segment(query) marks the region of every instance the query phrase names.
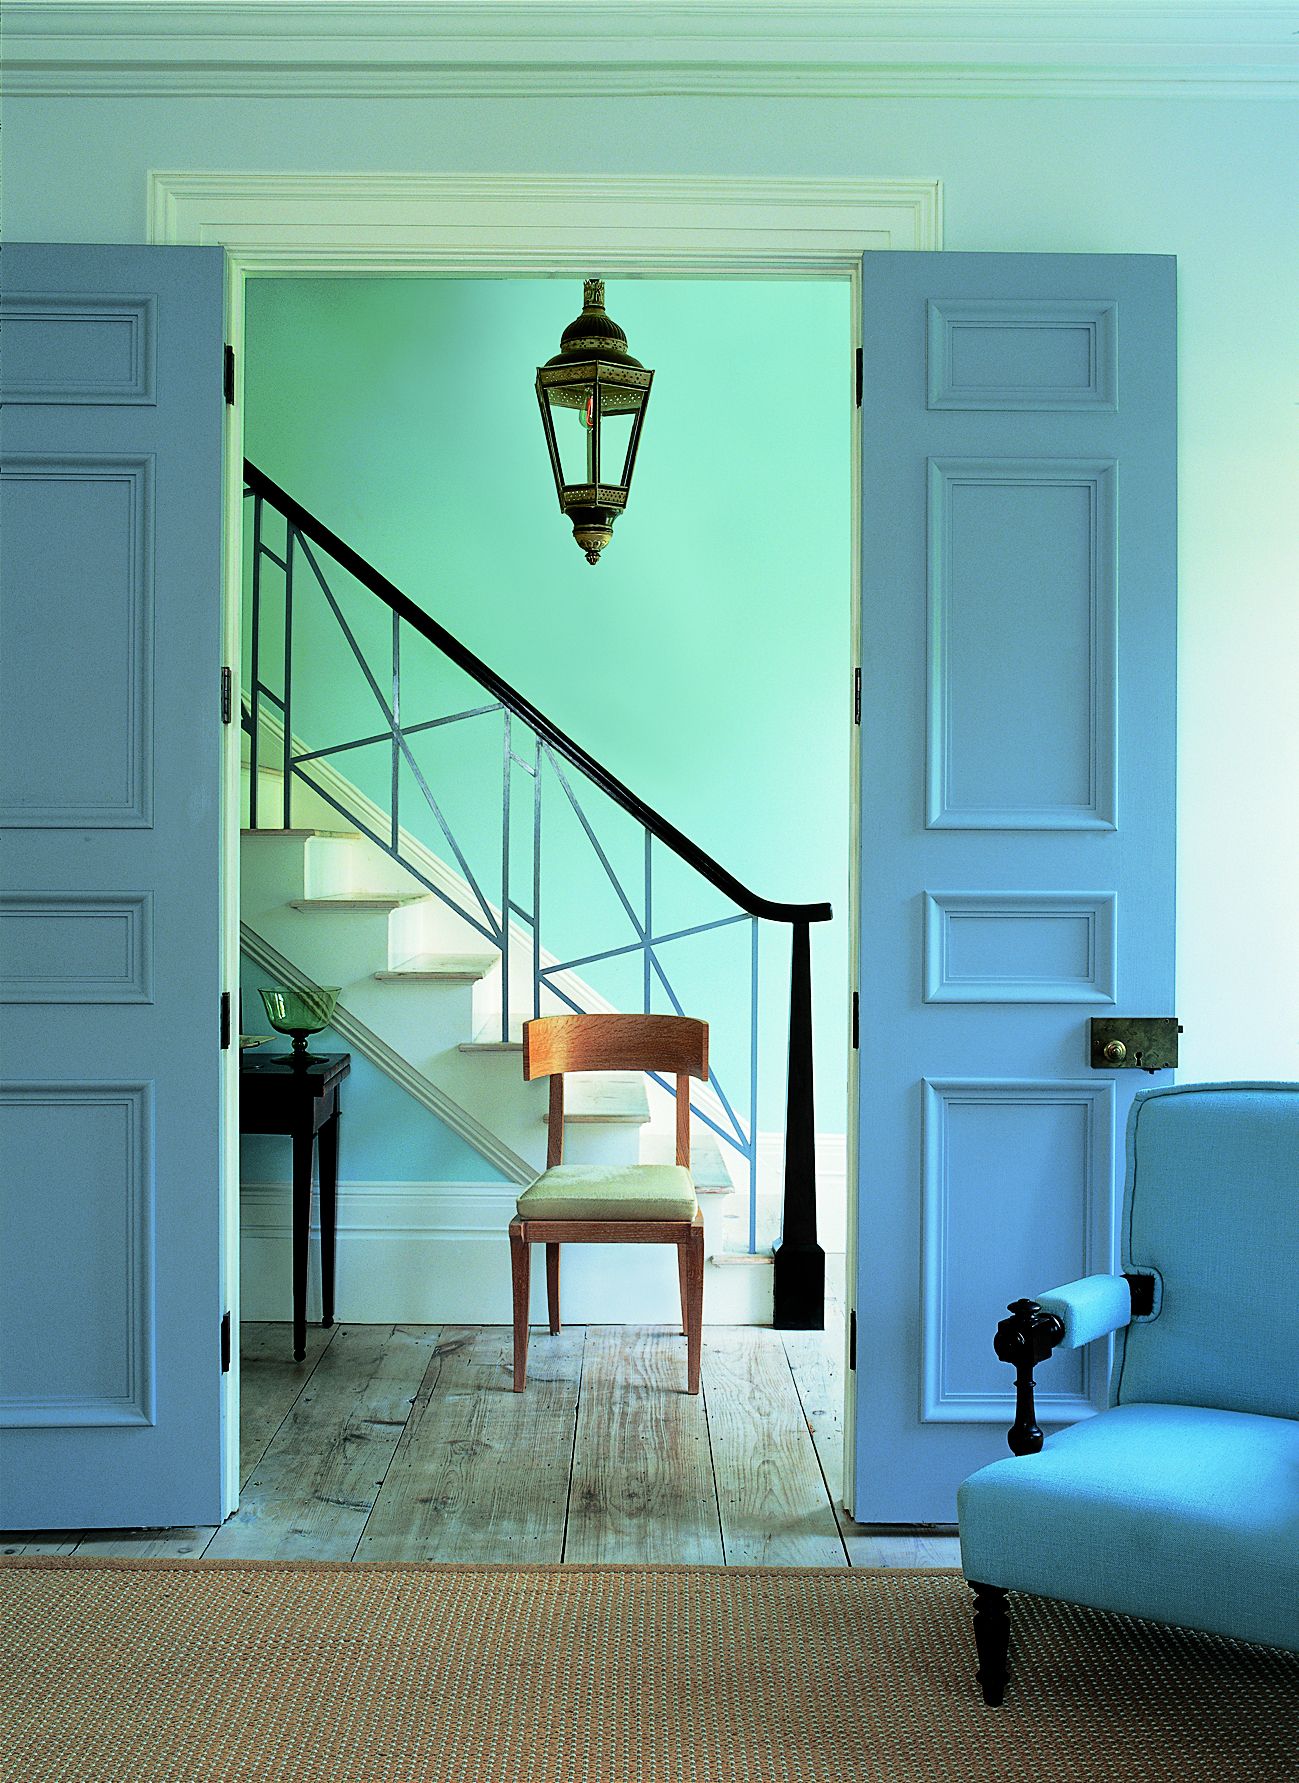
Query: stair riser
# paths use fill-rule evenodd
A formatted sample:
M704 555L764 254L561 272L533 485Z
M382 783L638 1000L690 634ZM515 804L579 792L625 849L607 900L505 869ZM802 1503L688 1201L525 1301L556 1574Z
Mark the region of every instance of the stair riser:
M357 981L367 980L388 963L388 913L381 911L296 911L285 904L256 915L245 915L270 944L289 959L313 982L344 986L344 992Z
M335 808L312 792L298 777L294 776L292 783L290 828L345 828L345 821ZM284 828L283 809L283 781L282 776L263 767L258 770L258 827L264 829ZM249 765L246 758L241 767L241 827L247 828L250 822Z
M593 1165L624 1165L640 1163L641 1126L633 1123L585 1121L565 1123L563 1162L570 1164Z
M472 1018L472 985L452 981L403 984L376 980L368 973L345 989L343 1001L361 1021L381 1034L386 1043L420 1070L424 1062L457 1047Z

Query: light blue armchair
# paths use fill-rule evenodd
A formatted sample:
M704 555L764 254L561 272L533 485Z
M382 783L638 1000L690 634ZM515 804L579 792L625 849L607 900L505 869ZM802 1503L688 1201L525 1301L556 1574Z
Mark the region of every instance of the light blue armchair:
M1299 1651L1299 1084L1181 1085L1138 1094L1128 1123L1121 1276L1096 1275L1013 1305L997 1331L996 1354L1017 1367L1016 1421L1009 1434L1013 1456L985 1467L965 1482L957 1495L963 1572L975 1595L975 1636L984 1702L1000 1704L1007 1679L1008 1591L1021 1591ZM1034 1419L1032 1370L1054 1350L1101 1339L1116 1332L1107 1411L1044 1438Z

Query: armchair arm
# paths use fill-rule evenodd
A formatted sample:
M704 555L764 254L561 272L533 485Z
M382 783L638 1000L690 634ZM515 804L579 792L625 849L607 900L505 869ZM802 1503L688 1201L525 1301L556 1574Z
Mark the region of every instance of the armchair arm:
M1008 1305L1011 1316L998 1324L994 1344L995 1355L1016 1368L1016 1417L1007 1435L1013 1455L1038 1453L1045 1439L1035 1420L1033 1368L1057 1347L1076 1348L1128 1325L1134 1316L1149 1317L1156 1309L1157 1277L1134 1273L1126 1275L1094 1275L1056 1288L1034 1300L1022 1299Z
M1043 1312L1055 1315L1064 1327L1058 1347L1071 1348L1080 1347L1128 1325L1132 1317L1132 1295L1129 1280L1123 1275L1097 1274L1064 1285L1037 1296L1037 1303Z

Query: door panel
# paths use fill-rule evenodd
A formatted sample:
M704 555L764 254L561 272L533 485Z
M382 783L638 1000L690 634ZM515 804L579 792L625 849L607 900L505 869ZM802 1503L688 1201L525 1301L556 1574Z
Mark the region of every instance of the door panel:
M952 1522L959 1480L1004 1449L1013 1407L1011 1372L992 1357L992 1334L1008 1300L1114 1263L1116 1138L1143 1073L1089 1069L1088 1022L1092 1014L1171 1014L1173 1001L1175 697L1175 263L1158 257L870 253L864 263L860 996L861 1000L855 1514L866 1522ZM1104 1402L1105 1356L1059 1357L1042 1371L1042 1420L1072 1421Z
M0 1158L0 1217L0 1524L10 1528L198 1524L221 1518L220 1242L219 831L223 253L217 249L6 245L4 252L4 398L0 501L0 824L4 828L0 912Z

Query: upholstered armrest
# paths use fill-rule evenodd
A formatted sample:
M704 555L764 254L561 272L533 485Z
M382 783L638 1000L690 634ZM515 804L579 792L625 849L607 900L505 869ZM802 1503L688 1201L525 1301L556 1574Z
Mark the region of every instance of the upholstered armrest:
M1128 1325L1132 1316L1132 1295L1128 1279L1123 1275L1095 1274L1036 1295L1036 1301L1042 1312L1055 1315L1063 1325L1063 1334L1058 1341L1058 1347L1069 1348L1080 1347Z

